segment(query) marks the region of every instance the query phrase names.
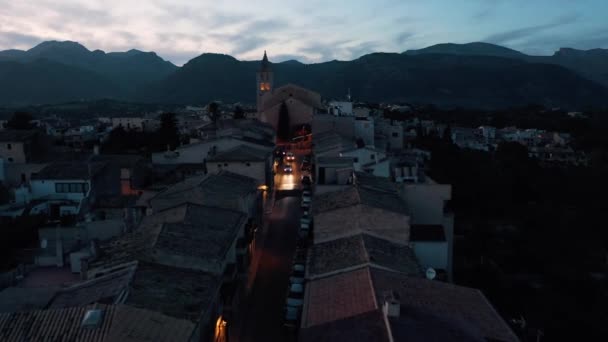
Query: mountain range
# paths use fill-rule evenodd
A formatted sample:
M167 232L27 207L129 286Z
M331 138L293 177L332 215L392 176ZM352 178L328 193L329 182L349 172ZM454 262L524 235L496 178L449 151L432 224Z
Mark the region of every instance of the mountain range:
M587 51L563 48L551 56L532 56L501 46L485 43L464 44L440 44L417 50L409 50L402 53L372 53L350 61L332 61L314 64L304 64L293 60L271 65L275 75L275 86L294 83L321 93L326 98L343 98L349 88L356 100L374 102L395 102L432 103L442 106L456 106L482 108L510 107L534 103L552 107L578 108L588 106L608 106L608 50L596 49ZM117 53L106 53L99 50L91 51L78 43L49 41L26 51L16 50L0 51L0 105L13 106L106 98L151 103L204 104L213 100L254 103L256 94L255 83L259 61L240 61L228 55L202 54L179 68L152 52L133 50Z

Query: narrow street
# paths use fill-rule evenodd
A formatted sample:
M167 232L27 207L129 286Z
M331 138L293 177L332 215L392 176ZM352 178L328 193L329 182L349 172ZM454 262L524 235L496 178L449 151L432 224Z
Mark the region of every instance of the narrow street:
M300 206L300 175L299 164L296 160L293 164L293 174L284 174L280 169L275 178L275 186L276 196L275 204L269 219L269 224L257 273L246 307L242 311L240 334L230 340L242 342L267 341L287 341L282 327L283 321L283 313L292 259L295 251L299 219L301 215Z

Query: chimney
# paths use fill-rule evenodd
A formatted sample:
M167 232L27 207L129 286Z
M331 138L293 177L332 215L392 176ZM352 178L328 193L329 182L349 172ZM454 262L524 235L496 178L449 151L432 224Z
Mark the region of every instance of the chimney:
M399 317L400 315L400 304L399 295L392 291L385 296L383 306L383 313L388 317Z

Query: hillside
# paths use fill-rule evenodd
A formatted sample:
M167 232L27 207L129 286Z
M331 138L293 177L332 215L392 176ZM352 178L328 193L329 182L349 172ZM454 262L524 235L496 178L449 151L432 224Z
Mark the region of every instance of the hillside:
M570 108L608 105L608 60L606 50L599 49L586 51L563 49L552 56L529 56L514 50L486 43L441 44L418 50L412 50L401 53L377 53L366 55L351 61L332 61L315 64L303 64L294 60L273 64L276 86L293 83L315 90L327 98L343 98L349 88L356 100L374 102L396 102L433 103L438 105L489 108L516 106L532 103ZM15 105L65 102L105 98L148 103L204 104L214 100L255 103L255 79L259 61L240 61L228 55L203 54L191 60L182 67L177 67L153 53L134 50L116 53L89 50L76 42L45 42L27 51L14 50L0 51L0 105Z

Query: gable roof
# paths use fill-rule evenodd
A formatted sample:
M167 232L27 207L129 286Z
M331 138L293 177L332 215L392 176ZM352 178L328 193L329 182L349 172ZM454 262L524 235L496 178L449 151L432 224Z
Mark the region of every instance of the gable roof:
M248 145L240 145L228 150L209 157L207 160L210 162L217 161L266 161L271 154L271 150L265 150L252 147Z
M189 321L172 318L159 313L135 308L125 305L96 305L92 306L83 306L61 309L29 311L31 312L0 314L0 340L9 342L34 341L118 341L131 342L156 341L189 341L195 329L195 325ZM103 310L100 326L91 328L80 326L86 312L91 309Z
M142 221L139 228L132 232L100 246L99 257L88 264L90 270L97 268L105 269L135 261L149 261L171 266L195 269L214 273L219 272L219 268L227 252L236 238L239 230L246 223L246 215L240 212L220 208L197 205L188 203L177 207L168 209L156 214L146 216Z
M394 191L386 191L376 188L361 186L352 186L336 191L323 193L314 197L314 204L313 211L315 215L324 212L352 206L360 204L407 215L406 205L399 196Z
M307 342L330 342L337 341L360 342L367 342L371 341L380 342L387 342L392 341L389 336L386 326L385 318L382 312L378 310L372 310L364 313L302 329L299 336L298 341Z
M54 162L44 167L43 169L36 173L32 173L31 179L44 180L88 180L99 172L105 167L106 163L102 162Z
M359 267L363 267L371 265L388 269L410 275L417 276L423 274L412 249L408 246L396 243L367 234L359 234L352 236L342 238L313 245L310 250L308 259L307 278L317 278L329 274Z
M58 292L52 300L48 308L51 309L56 309L81 306L97 303L110 304L116 303L128 290L135 268L136 267L132 266L106 275L71 286Z
M318 109L324 109L323 105L321 102L321 96L315 92L293 84L287 84L273 90L271 93L266 93L263 99L263 110L267 110L291 98L293 98L311 107Z
M174 185L157 194L148 202L155 211L160 211L186 203L190 203L230 209L237 209L235 202L239 201L244 197L257 191L257 182L255 179L226 171L221 171L220 173L209 175L192 177Z
M377 300L381 300L388 291L392 291L398 295L401 306L401 312L404 319L414 319L419 322L415 324L420 330L416 333L404 331L403 321L391 319L391 325L396 335L405 335L410 337L431 334L440 327L447 330L443 332L451 337L447 340L478 340L518 341L517 337L484 296L478 289L464 287L438 281L410 277L396 273L378 269L370 269ZM405 327L411 327L412 322L405 322ZM459 338L459 336L466 336L467 338Z
M360 269L312 281L307 284L305 299L306 304L303 309L302 320L302 328L305 328L330 322L372 311L378 308L373 291L370 274L367 268Z
M202 313L206 313L219 293L222 281L222 276L204 272L144 262L139 262L131 284L130 291L125 303L136 307L159 312L169 316L186 319L195 322L199 321Z
M349 341L430 341L518 341L517 337L479 290L410 276L399 273L372 267L366 267L311 280L307 284L303 309L300 336L300 341L330 341L347 336ZM398 317L386 316L382 309L386 296L389 292L397 300L400 312Z

